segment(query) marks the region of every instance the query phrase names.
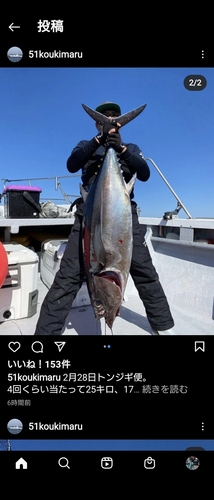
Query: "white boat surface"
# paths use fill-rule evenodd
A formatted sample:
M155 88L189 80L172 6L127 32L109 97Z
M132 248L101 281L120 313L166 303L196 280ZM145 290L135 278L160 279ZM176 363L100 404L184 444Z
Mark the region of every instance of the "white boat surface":
M146 241L155 267L168 300L175 323L173 330L173 335L197 335L201 336L214 334L214 218L179 218L178 213L172 212L161 218L139 217L139 222L146 227ZM18 219L5 218L3 210L0 214L0 227L3 244L20 243L20 237L32 235L32 231L45 234L44 240L53 239L66 240L70 232L74 220L73 211L71 217L67 218L60 217L54 218ZM113 335L150 335L151 333L143 304L130 276L129 278L120 315L116 319L113 326ZM112 335L111 331L105 324L104 318L97 322L94 317L92 306L83 299L82 303L76 307L72 307L67 317L61 333L63 335ZM33 335L40 311L41 305L48 289L42 279L40 265L42 244L34 250L38 257L38 273L37 278L38 300L35 314L29 317L15 318L11 317L0 323L0 335ZM64 207L66 211L68 207L66 203Z

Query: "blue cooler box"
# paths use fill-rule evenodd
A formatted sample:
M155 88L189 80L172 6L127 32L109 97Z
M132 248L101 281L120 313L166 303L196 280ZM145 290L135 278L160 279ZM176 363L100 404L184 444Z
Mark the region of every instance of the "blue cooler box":
M41 188L33 186L15 185L11 185L4 188L2 196L4 197L4 216L7 218L35 218L39 217L39 213L41 212L41 208L39 204L40 194L42 190Z

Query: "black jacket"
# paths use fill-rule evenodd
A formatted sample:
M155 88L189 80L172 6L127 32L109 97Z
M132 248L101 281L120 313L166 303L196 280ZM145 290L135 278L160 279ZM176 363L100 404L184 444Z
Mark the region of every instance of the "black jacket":
M72 151L70 156L67 161L67 168L69 172L74 173L82 169L82 183L85 190L88 191L94 179L105 153L105 147L98 144L95 138L94 138L89 141L85 140L80 141ZM127 144L123 144L128 148L123 154L117 154L122 168L125 181L129 182L135 172L136 173L139 180L144 182L148 180L150 176L150 170L147 163L143 158L142 153L137 145L131 143ZM130 198L133 199L134 197L133 189Z

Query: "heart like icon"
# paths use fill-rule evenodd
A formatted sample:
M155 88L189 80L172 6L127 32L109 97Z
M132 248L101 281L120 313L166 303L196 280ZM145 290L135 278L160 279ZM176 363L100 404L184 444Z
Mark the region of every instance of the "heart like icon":
M20 349L21 345L19 342L10 342L8 345L9 349L14 352L18 351Z

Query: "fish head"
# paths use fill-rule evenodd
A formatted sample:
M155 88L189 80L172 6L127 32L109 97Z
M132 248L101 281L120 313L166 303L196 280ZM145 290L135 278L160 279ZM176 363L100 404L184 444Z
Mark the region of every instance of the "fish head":
M107 325L111 330L114 321L116 317L119 313L123 299L123 296L121 286L121 282L119 274L109 271L98 275L94 275L92 281L93 281L92 290L92 301L96 319L98 320L104 317Z

